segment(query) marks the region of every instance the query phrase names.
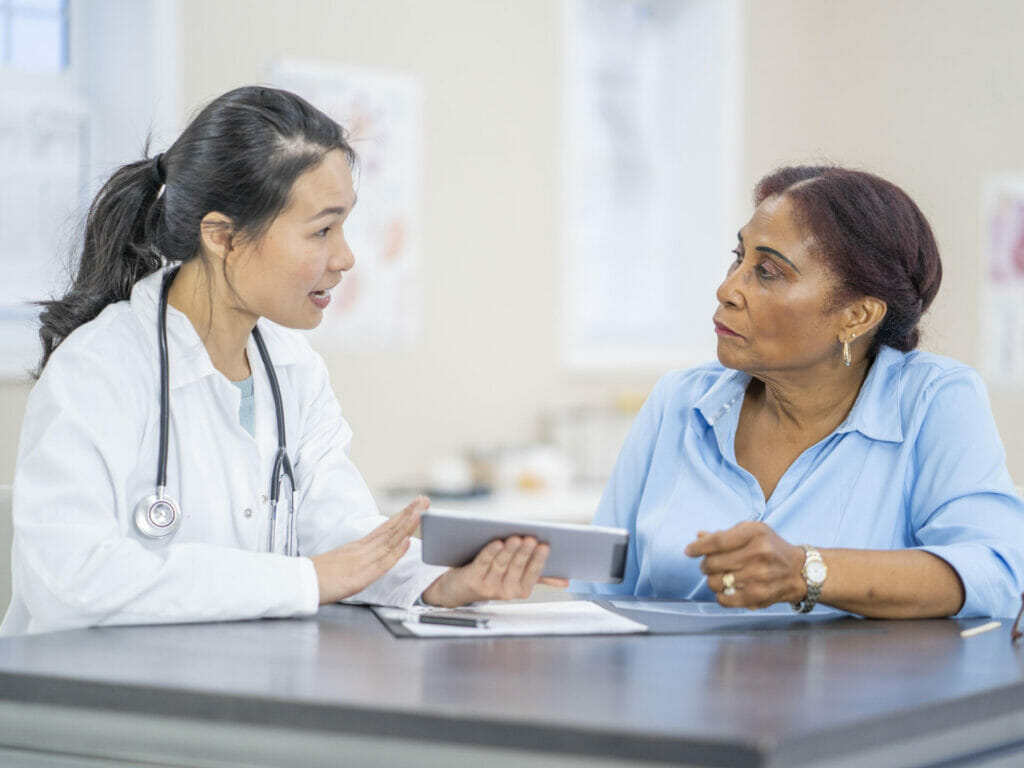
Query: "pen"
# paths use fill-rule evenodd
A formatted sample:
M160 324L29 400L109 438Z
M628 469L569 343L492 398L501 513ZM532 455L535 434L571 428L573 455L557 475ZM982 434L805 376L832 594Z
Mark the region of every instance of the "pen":
M419 623L434 624L463 627L480 628L487 628L489 621L485 618L481 618L465 615L454 616L435 613L425 613L419 615Z
M997 628L1001 626L1001 622L996 621L993 621L980 625L961 631L959 635L963 638L968 638Z

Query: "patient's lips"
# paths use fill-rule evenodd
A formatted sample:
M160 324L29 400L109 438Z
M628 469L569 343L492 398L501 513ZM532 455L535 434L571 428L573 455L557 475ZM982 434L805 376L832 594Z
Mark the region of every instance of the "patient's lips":
M713 320L716 333L721 336L740 338L744 338L742 336L731 329L723 323L722 323L716 319Z

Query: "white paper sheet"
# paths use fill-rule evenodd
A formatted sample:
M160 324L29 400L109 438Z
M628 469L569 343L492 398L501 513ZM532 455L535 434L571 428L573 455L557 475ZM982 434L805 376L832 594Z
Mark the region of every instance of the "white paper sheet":
M543 603L507 603L501 602L485 603L459 609L459 613L468 613L488 619L488 626L478 628L419 623L419 614L444 611L430 608L416 608L409 611L395 608L373 607L374 612L386 621L400 621L409 632L418 637L476 637L554 635L621 634L642 633L648 631L646 626L616 614L588 601L559 601Z

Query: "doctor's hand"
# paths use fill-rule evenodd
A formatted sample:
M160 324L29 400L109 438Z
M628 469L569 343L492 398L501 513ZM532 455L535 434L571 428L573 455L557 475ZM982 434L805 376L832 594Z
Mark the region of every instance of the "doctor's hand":
M747 521L726 530L712 533L698 532L696 540L687 545L684 553L691 557L702 557L700 568L707 577L708 586L715 594L719 604L731 607L762 608L780 602L797 602L806 596L807 586L802 574L805 553L802 547L790 544L764 523Z
M447 607L454 607L481 600L523 598L528 597L537 583L566 588L569 580L539 577L550 551L549 545L537 542L536 538L513 536L507 539L492 541L483 548L472 562L465 566L448 570L424 591L422 599L429 604Z
M361 591L389 570L409 548L411 536L419 524L421 512L429 506L429 500L419 496L400 513L383 523L363 538L311 558L317 575L321 604L328 604L351 596Z

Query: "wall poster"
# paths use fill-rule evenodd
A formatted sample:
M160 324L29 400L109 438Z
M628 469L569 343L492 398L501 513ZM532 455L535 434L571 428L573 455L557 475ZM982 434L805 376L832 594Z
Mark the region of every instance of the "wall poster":
M1024 176L1013 177L1006 176L988 179L983 192L982 227L982 270L980 309L980 335L981 371L991 384L1002 387L1024 388Z
M311 335L317 346L341 346L349 348L394 348L411 344L418 331L420 299L417 204L419 175L421 88L413 76L308 62L284 61L270 68L270 83L301 95L343 125L359 158L354 176L359 203L345 224L346 236L356 258L356 267L346 274L324 315L324 321Z

